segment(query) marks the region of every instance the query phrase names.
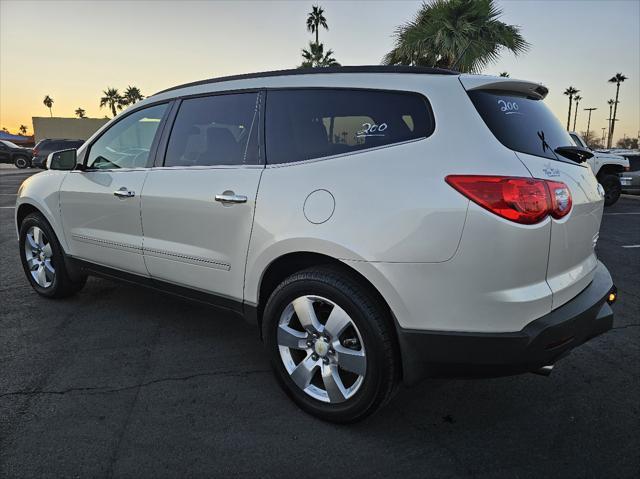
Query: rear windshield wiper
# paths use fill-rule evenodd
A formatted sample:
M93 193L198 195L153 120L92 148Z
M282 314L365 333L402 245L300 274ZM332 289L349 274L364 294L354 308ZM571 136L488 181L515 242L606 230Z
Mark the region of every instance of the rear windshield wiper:
M577 146L563 146L555 148L554 152L568 159L578 163L582 163L594 156L594 153L590 150L586 148Z

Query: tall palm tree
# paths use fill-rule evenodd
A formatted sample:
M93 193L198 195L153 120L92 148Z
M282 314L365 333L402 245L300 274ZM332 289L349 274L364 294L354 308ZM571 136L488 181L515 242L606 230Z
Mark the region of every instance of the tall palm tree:
M318 44L319 42L319 28L322 27L328 30L328 25L326 19L323 14L324 14L324 9L318 6L313 6L312 11L308 14L306 22L307 28L313 35L315 32L315 43Z
M323 44L311 42L309 44L309 49L303 49L302 52L303 62L300 68L315 68L320 67L341 66L333 57L333 52L330 48L325 54Z
M26 135L27 131L27 126L21 124L19 128L19 130L22 135Z
M573 131L576 131L576 123L577 119L578 107L579 103L582 98L579 94L574 97L575 105L574 119L573 126Z
M573 98L580 90L575 89L575 88L571 86L565 90L564 94L569 96L569 107L567 123L566 129L569 130L570 126L570 119L571 115Z
M43 103L50 111L50 115L52 118L52 106L54 102L54 100L48 95L46 95L43 101Z
M122 105L125 106L132 105L139 101L144 99L144 97L141 93L140 89L134 86L128 86L123 95L122 96Z
M122 107L122 97L116 88L110 88L110 87L103 91L103 96L100 101L100 106L101 108L106 106L111 109L114 118L117 114L116 108L121 109Z
M77 118L86 118L86 114L85 110L79 107L75 110L75 114L79 117Z
M610 133L608 143L608 148L611 148L615 126L615 123L617 115L617 107L619 95L620 84L629 78L621 73L616 73L616 75L607 81L611 83L616 83L616 94L612 120L611 123Z
M488 64L497 60L502 49L505 48L517 55L526 51L529 45L521 35L519 27L505 24L498 19L503 11L491 0L431 0L423 4L413 20L397 28L395 34L396 38L394 48L384 56L382 63L389 65L413 65L456 69L462 72L479 72Z

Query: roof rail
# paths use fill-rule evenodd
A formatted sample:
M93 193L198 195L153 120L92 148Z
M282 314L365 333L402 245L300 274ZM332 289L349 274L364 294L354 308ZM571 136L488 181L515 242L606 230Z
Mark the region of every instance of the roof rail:
M372 65L368 66L349 66L314 68L304 68L280 70L234 75L207 79L188 83L169 88L156 93L152 96L178 89L213 83L247 79L286 76L316 74L355 73L399 73L422 74L456 75L460 72L445 69L424 67L408 66L397 66Z

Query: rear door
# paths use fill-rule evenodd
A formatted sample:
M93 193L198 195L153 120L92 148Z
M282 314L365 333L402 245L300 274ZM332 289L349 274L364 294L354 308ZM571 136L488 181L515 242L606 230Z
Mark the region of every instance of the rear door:
M142 223L144 231L144 255L147 268L153 278L239 301L243 298L244 272L258 186L263 168L259 150L260 114L260 92L246 92L185 99L181 101L171 129L167 125L166 152L159 160L159 165L149 172L142 194Z
M553 293L553 309L569 301L590 283L597 261L594 249L597 241L604 201L595 177L586 163L580 164L567 159L554 152L558 146L573 146L572 139L541 99L542 95L533 95L527 92L507 90L492 87L492 89L473 89L469 94L476 108L499 141L514 151L530 172L533 177L565 183L570 190L573 204L571 212L561 219L552 221L547 272L547 281ZM504 88L512 86L509 81Z

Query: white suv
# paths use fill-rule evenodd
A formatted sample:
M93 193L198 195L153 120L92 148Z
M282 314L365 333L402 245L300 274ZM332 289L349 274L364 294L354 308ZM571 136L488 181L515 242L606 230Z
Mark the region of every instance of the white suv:
M125 279L220 306L236 312L258 325L279 382L301 408L322 418L340 423L361 419L387 402L400 381L410 384L427 375L489 375L546 371L572 348L612 327L615 292L611 277L594 253L603 209L603 193L579 149L542 102L548 89L536 83L414 67L345 67L333 69L282 71L209 80L165 90L131 107L102 128L79 149L53 153L48 160L49 171L30 177L20 188L15 211L21 258L30 285L44 297L63 297L78 291L91 274Z

